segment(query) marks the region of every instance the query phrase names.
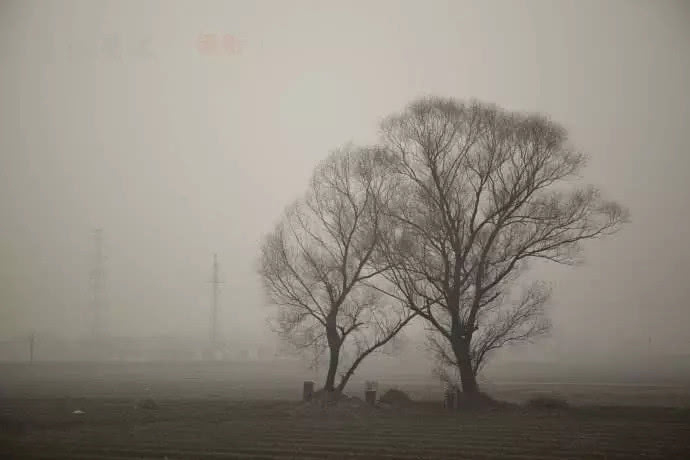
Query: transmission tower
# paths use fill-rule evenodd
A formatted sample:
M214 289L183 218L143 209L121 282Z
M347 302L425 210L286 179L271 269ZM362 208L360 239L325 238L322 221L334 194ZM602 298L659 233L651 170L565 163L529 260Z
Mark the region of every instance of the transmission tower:
M211 343L214 348L218 346L220 337L218 327L218 314L219 286L222 283L219 278L219 267L217 258L217 254L214 254L213 259L213 273L211 281L212 287L212 303L210 323L210 339Z
M105 300L105 276L103 246L103 230L99 228L93 231L94 249L92 263L92 267L90 273L91 303L91 332L92 338L101 338L103 333L103 312Z

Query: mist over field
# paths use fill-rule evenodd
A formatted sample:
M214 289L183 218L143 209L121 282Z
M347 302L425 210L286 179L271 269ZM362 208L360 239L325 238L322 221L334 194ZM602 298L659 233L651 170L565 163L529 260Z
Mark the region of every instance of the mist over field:
M686 0L0 0L0 459L348 458L447 459L690 459L690 246L686 235L690 222L690 3Z
M285 207L304 192L314 168L335 148L347 142L375 143L378 122L416 97L432 94L494 103L509 110L544 113L568 129L570 140L591 158L583 176L630 209L633 222L612 239L586 242L583 266L536 265L529 277L553 283L553 298L548 310L554 330L536 343L499 351L488 370L509 379L513 372L531 374L506 362L517 359L550 363L549 378L578 379L566 369L614 369L618 380L634 379L645 373L641 361L681 376L688 372L690 348L687 270L690 256L685 230L690 224L688 138L690 62L690 10L685 2L590 1L574 2L253 2L42 2L4 1L0 7L0 346L3 359L22 360L19 343L36 334L36 360L51 359L49 341L86 339L91 335L95 229L103 229L103 336L124 342L160 338L196 343L208 340L212 298L212 256L219 255L219 334L231 347L233 359L271 360L285 348L265 322L271 311L256 273L260 240L272 229ZM381 367L429 376L430 364L424 349L424 326L417 321L404 331L399 351ZM66 350L58 359L82 359Z

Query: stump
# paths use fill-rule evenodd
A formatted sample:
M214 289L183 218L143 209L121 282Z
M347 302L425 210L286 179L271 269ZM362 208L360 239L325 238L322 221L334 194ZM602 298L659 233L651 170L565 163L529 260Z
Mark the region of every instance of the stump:
M365 400L368 404L372 405L376 405L376 396L378 385L378 381L365 381Z
M312 381L304 381L303 388L303 401L307 402L312 400L313 395L314 391L314 382Z
M451 387L447 388L445 392L444 406L446 409L453 410L456 408L456 402L458 394L458 389L452 385Z

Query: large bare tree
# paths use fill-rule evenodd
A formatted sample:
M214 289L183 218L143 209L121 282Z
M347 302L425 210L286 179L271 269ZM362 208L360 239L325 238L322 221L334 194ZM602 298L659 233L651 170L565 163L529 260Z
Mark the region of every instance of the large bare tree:
M328 353L329 364L324 387L325 391L340 393L362 360L391 341L415 314L397 301L366 285L364 281L374 281L387 267L372 268L371 260L389 228L381 211L393 197L396 190L391 179L392 157L382 149L349 146L334 153L317 168L312 178L308 194L289 208L275 229L266 239L263 246L260 273L270 299L278 308L276 326L283 338L298 348L315 351L317 356L324 352ZM349 363L341 363L344 349L351 358ZM335 378L340 369L341 373L338 383Z
M411 103L402 113L390 117L381 124L384 146L397 158L396 169L401 200L386 207L387 217L394 220L396 238L387 240L385 250L375 258L384 267L388 283L374 286L398 299L426 320L435 334L432 341L440 358L460 375L463 392L473 395L479 393L476 376L487 356L501 346L530 339L549 330L543 308L550 292L541 284L532 284L516 295L514 291L531 258L564 264L576 264L583 240L613 234L627 219L627 213L619 204L602 199L596 188L574 184L585 163L585 156L572 148L562 127L542 116L508 112L491 105L474 102L468 104L439 98L424 98Z

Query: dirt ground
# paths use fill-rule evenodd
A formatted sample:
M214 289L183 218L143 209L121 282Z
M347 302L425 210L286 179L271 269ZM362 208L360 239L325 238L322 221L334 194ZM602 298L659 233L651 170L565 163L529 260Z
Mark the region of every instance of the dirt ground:
M523 409L505 409L481 412L449 414L437 405L429 403L403 409L376 409L364 408L336 411L317 407L306 410L296 402L222 402L199 399L159 400L157 409L140 409L131 399L16 399L3 401L0 435L0 458L106 459L127 458L390 458L410 459L451 458L500 458L547 459L562 458L603 459L626 458L690 458L690 410L642 408L579 408L561 412L528 411ZM84 414L72 414L76 407Z
M495 386L494 396L508 395L517 401L542 393L568 395L572 408L553 412L516 407L472 412L448 413L423 383L398 382L400 389L413 388L412 394L428 396L406 408L374 408L356 405L332 410L297 403L301 387L291 374L270 380L268 375L251 374L246 368L234 376L194 365L186 370L166 371L133 367L115 368L72 367L55 374L55 369L37 366L27 370L0 366L0 458L110 459L123 458L181 459L186 458L380 458L422 459L439 458L605 459L624 458L690 458L690 408L685 388L595 385L577 387L521 384L510 387ZM140 408L142 398L154 399L154 408Z

